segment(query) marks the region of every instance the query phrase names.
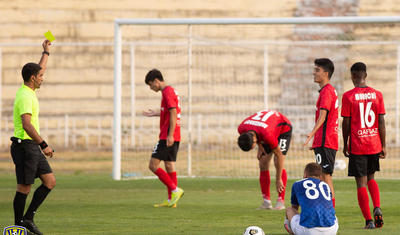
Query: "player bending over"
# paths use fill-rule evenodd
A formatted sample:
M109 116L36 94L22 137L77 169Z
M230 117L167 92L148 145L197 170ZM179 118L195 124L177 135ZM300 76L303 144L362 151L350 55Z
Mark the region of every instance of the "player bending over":
M274 153L274 163L276 171L276 189L278 193L278 198L274 209L279 210L285 209L284 201L285 197L285 190L287 179L286 171L284 168L284 157L289 149L292 132L292 127L290 121L283 115L277 111L269 110L262 110L248 117L239 125L238 130L239 134L238 143L239 147L244 151L252 150L257 144L258 148L257 158L259 162L260 173L259 178L260 185L263 198L263 204L257 209L272 209L272 204L270 198L270 175L269 168L272 155Z
M320 165L316 163L308 163L305 168L304 173L304 179L298 181L293 184L292 189L291 201L292 207L286 208L286 217L284 225L286 230L291 234L300 235L316 234L333 235L337 233L339 227L334 208L331 200L332 196L330 188L328 184L321 180L322 176L322 169ZM299 207L301 207L301 212L299 215Z

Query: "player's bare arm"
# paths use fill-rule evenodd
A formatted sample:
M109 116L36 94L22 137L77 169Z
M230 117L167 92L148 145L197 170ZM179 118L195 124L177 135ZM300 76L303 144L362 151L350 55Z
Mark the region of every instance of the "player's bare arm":
M160 116L160 112L159 110L155 110L149 109L147 111L143 111L142 114L145 116L149 117L156 116Z
M176 108L170 108L169 110L170 114L170 118L168 134L167 139L167 145L168 147L173 145L174 143L174 135L177 119L177 112Z
M283 191L285 187L284 186L282 179L282 172L284 164L284 156L281 151L278 145L276 148L272 149L272 151L274 154L274 163L276 171L276 188L279 193Z
M320 109L319 117L313 129L307 136L307 138L304 144L304 146L307 146L309 142L313 137L318 130L323 124L325 121L327 114L327 110L323 109Z
M38 144L42 143L43 141L43 140L34 127L31 123L31 114L27 114L22 114L21 116L22 124L23 128L26 132L32 139L34 141ZM53 157L53 149L49 146L47 146L47 147L43 149L43 152L46 156Z
M350 132L350 125L351 125L350 121L350 117L343 117L342 126L342 134L344 143L343 152L343 153L345 157L349 157L348 147L348 143Z
M257 146L258 144L257 159L260 160L263 155L266 155L265 151L262 145L263 144L258 143Z
M43 50L44 50L42 54L42 56L39 62L39 64L41 67L44 73L45 68L46 69L48 58L49 55L51 42L49 40L45 40L42 45L43 46Z
M379 155L383 160L386 156L386 133L385 122L384 115L382 114L380 114L378 119L379 125L378 129L379 131L380 138L382 146L382 151L380 155Z

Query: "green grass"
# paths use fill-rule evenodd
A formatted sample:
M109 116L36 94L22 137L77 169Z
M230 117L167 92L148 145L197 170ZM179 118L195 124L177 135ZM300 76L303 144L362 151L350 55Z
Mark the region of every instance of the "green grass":
M254 225L262 227L267 234L287 234L283 227L284 211L261 211L255 210L261 203L258 179L229 179L191 178L179 179L180 186L185 189L185 195L179 203L178 208L153 208L153 203L161 202L167 194L163 185L157 179L149 179L126 181L113 181L109 175L58 175L56 188L49 196L36 215L35 221L44 234L158 234L162 235L171 234L205 235L210 234L241 234L247 226ZM335 180L337 217L339 218L339 234L397 234L400 229L399 221L400 217L400 180L377 180L381 190L382 207L384 214L385 224L382 229L371 231L363 230L364 221L358 206L354 180ZM15 179L13 175L2 174L0 178L0 229L13 224L13 216L12 203L15 191ZM290 190L293 180L288 182L289 189L286 194L286 207L290 202ZM272 195L276 197L276 192L271 188ZM38 180L34 188L40 184ZM29 202L33 193L30 193Z

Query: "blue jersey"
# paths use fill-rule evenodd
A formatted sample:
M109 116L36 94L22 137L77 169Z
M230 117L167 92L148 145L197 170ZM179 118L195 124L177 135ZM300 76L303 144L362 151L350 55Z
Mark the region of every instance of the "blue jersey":
M318 179L314 178L308 178L295 182L292 187L291 204L301 206L300 221L300 225L304 227L310 228L317 227L330 227L334 225L336 220L335 213L331 199L332 198L331 193L330 187L324 182Z

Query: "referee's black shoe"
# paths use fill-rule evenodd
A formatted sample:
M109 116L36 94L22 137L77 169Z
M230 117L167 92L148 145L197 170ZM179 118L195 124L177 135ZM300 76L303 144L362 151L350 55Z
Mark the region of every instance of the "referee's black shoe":
M21 221L21 226L25 227L28 230L34 234L39 235L43 235L43 234L38 228L33 221L34 220L23 219L22 223Z

